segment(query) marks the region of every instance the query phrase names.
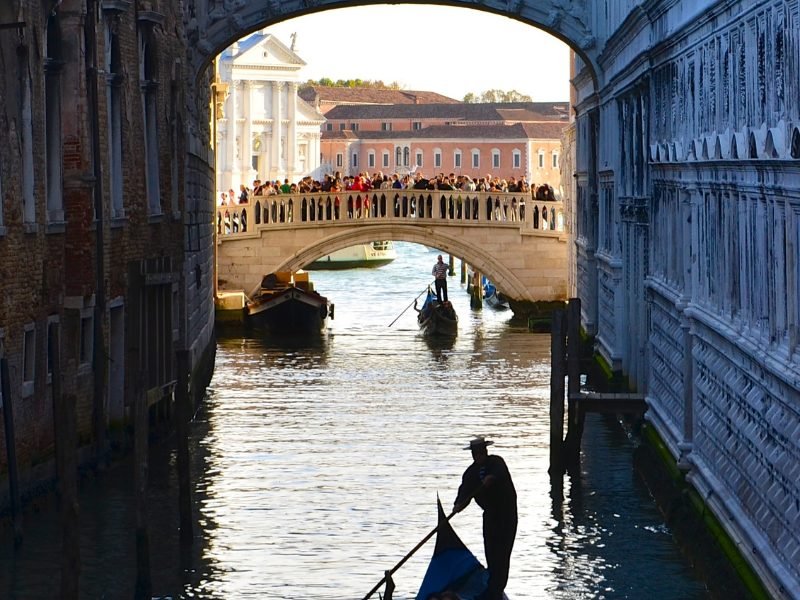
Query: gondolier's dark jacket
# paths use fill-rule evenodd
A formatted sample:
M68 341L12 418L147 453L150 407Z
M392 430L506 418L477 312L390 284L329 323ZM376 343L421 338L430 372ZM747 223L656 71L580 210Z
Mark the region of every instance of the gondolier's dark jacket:
M517 514L517 497L515 488L505 461L499 455L489 455L481 465L474 463L464 472L455 503L457 505L468 502L473 492L475 501L484 511L485 518L493 520L512 521L516 524ZM483 479L488 475L493 475L495 479L487 488L482 486Z

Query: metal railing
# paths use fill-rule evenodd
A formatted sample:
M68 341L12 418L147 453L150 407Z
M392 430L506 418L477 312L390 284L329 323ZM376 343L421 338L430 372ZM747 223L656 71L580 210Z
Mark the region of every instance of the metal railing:
M251 197L247 204L217 206L217 231L219 235L234 235L248 232L255 228L289 228L304 224L381 222L385 221L416 222L445 222L469 224L488 223L519 227L521 231L542 232L564 232L564 208L562 202L533 199L530 193L465 192L457 190L390 190L298 193Z

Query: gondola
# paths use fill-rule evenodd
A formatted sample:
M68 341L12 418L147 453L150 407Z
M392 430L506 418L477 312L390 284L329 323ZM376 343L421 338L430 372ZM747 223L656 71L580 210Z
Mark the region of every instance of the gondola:
M483 291L484 293L484 300L487 305L498 310L505 310L509 308L508 301L503 294L498 291L495 285L485 278L484 279Z
M437 538L433 554L415 600L425 600L447 591L455 593L460 600L476 600L487 588L489 575L486 569L466 546L454 531L443 511L441 503L437 498L438 516Z
M421 332L426 335L435 336L456 336L458 329L458 318L452 305L449 301L439 303L436 294L428 287L426 298L421 309L416 309L416 300L414 306L418 313L418 322Z

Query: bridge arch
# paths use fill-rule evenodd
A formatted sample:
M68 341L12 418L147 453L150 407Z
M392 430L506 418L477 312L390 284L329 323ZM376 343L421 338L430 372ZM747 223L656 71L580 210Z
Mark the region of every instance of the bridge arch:
M439 231L434 234L432 229L415 226L377 225L376 226L362 227L334 233L304 247L293 256L282 263L276 270L281 271L295 271L331 252L354 245L369 243L377 239L411 242L429 246L434 245L445 253L454 255L464 260L482 273L488 276L503 293L515 299L525 299L528 295L525 284L506 266L487 251L473 244L466 243L463 238Z
M260 29L290 19L327 10L382 4L387 2L372 0L194 0L191 16L187 25L187 35L193 47L191 67L197 82L217 55L237 40ZM595 33L591 26L591 8L584 2L576 0L432 0L426 4L482 11L510 18L547 32L571 47L583 61L592 75L596 89L602 84L598 44ZM419 2L393 2L393 4L419 4Z

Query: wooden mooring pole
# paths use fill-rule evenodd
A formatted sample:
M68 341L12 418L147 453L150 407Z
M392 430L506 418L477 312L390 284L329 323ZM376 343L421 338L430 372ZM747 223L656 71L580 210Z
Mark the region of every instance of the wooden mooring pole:
M191 398L188 387L189 382L188 371L188 350L179 350L176 356L177 380L176 400L177 408L177 435L178 439L177 462L179 489L179 514L180 542L189 545L193 539L190 463L189 442L189 424L191 417Z
M561 477L564 471L563 450L564 395L565 389L564 381L565 373L565 329L564 325L565 315L563 310L557 310L552 313L551 332L551 367L550 390L550 466L548 471L552 479Z
M18 474L18 467L16 457L16 447L13 414L13 406L11 396L8 363L6 358L0 358L0 397L2 395L4 424L9 481L10 506L15 546L20 546L23 537L22 520L20 510L20 498Z
M64 394L62 388L60 333L58 325L48 327L48 346L53 350L50 357L52 374L51 379L51 389L53 404L53 412L57 487L60 523L62 535L61 578L61 600L77 600L79 595L80 557L79 528L79 510L77 490L77 440L76 431L77 421L76 408L77 400L75 394Z
M567 340L568 409L567 432L564 444L565 466L569 472L576 472L580 465L580 450L585 418L585 413L579 409L574 397L580 393L580 382L581 370L580 366L581 346L580 330L581 302L579 298L570 298L567 312Z

